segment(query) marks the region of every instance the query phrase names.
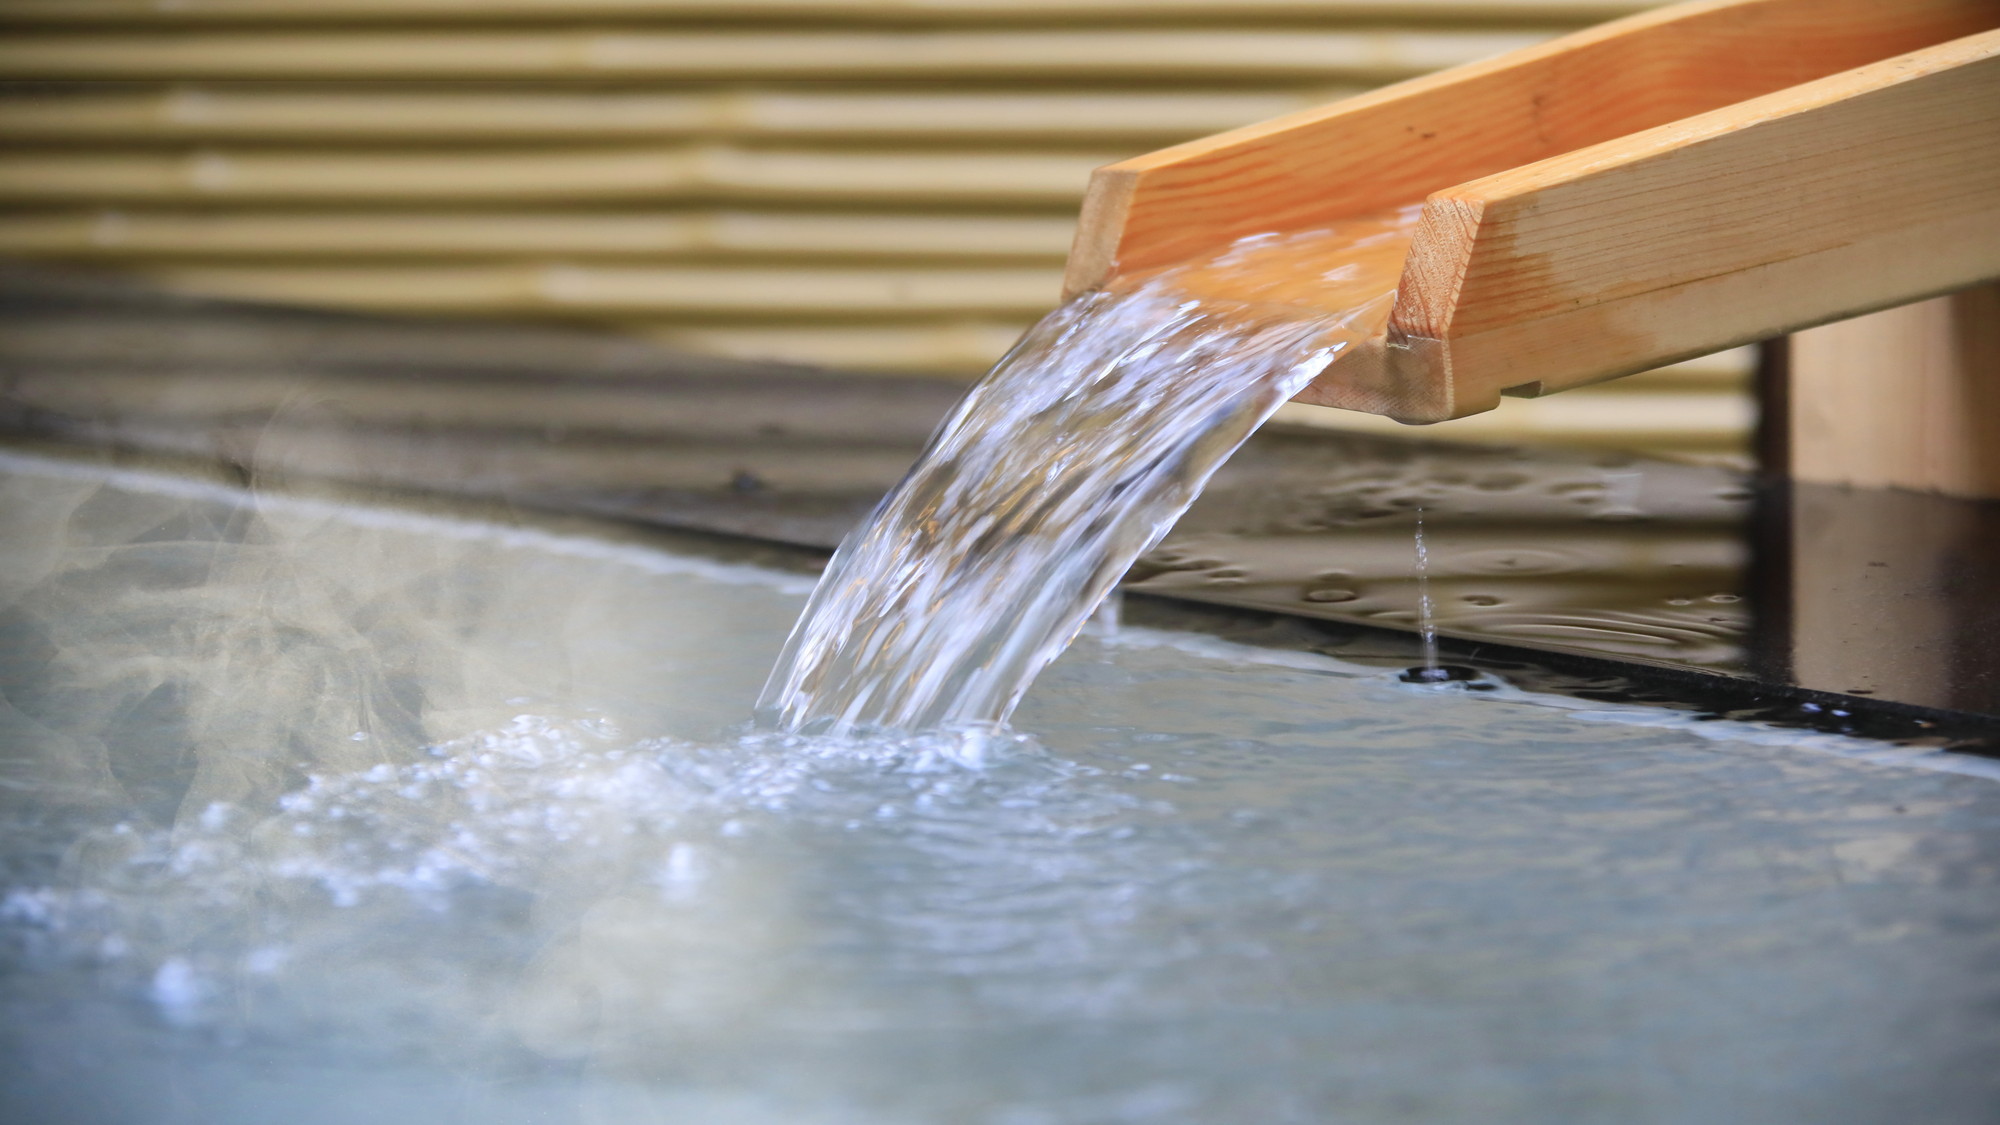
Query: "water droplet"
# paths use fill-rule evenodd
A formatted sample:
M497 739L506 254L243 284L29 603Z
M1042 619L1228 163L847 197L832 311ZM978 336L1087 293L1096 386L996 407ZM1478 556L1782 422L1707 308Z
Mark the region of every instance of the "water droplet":
M1302 595L1304 601L1318 603L1337 603L1357 600L1359 596L1356 591L1344 588L1329 587L1325 588L1309 589Z
M1418 597L1419 629L1424 651L1426 669L1438 667L1434 607L1429 582L1429 555L1425 533L1423 509L1418 508L1414 537L1415 569Z

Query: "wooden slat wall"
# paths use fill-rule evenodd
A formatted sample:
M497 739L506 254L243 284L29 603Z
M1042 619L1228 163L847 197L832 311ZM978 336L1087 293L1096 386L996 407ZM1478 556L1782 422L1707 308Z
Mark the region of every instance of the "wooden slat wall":
M986 366L1055 298L1076 207L1094 165L1500 51L1654 5L1644 0L173 0L0 0L0 256L136 270L175 287L261 300L596 323L719 354L967 376ZM1743 356L1730 355L1448 425L1462 437L1549 440L1715 456L1740 453L1749 427ZM1377 420L1290 407L1291 421L1373 427Z

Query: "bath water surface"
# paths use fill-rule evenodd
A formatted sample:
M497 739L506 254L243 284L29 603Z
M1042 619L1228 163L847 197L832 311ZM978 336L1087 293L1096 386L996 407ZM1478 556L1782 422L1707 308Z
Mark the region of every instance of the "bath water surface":
M98 1125L473 1123L480 1125L989 1125L1661 1122L1987 1123L2000 1100L2000 791L1982 762L1900 746L1521 693L1491 681L1429 685L1321 656L1152 630L1089 631L1023 696L1011 733L827 738L741 726L812 585L809 576L694 553L606 525L522 526L4 455L0 479L0 1121Z

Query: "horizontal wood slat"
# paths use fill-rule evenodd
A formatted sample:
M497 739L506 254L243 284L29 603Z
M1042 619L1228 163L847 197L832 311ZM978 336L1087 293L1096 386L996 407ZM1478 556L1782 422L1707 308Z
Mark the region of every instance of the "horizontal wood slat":
M1309 89L1115 92L1068 90L970 93L950 87L925 87L891 92L715 89L692 92L554 90L514 87L474 91L422 89L265 88L225 85L138 92L83 89L0 95L0 136L43 143L168 142L245 139L305 143L428 141L450 142L631 140L681 136L881 141L999 139L1052 143L1179 139L1346 97L1359 88L1330 86Z
M766 314L821 316L860 314L886 316L973 312L1031 318L1053 306L1060 284L1060 268L879 269L568 266L359 267L341 266L218 266L151 267L142 271L174 286L207 293L280 303L337 305L430 313L579 314L601 317L638 311L696 318Z
M718 145L530 150L299 152L203 149L187 153L53 152L0 154L0 201L390 201L445 200L472 202L678 200L707 197L898 202L998 203L1072 209L1101 155L1058 153L752 151Z
M55 80L240 79L608 80L641 78L680 81L759 78L793 81L808 78L1082 79L1349 78L1391 81L1541 42L1547 35L1507 31L1356 31L884 32L504 32L317 33L14 34L0 40L0 73L13 78Z
M912 323L828 325L770 324L742 325L709 325L627 318L616 321L621 329L679 349L742 359L766 359L861 369L927 374L966 380L979 375L1029 327L1033 319L997 320L969 318Z
M149 258L455 258L553 256L573 258L773 257L782 258L927 258L1063 262L1075 226L1070 216L830 214L665 211L617 213L562 211L485 213L447 210L420 212L139 212L110 210L95 212L0 214L0 254L102 260Z
M1525 444L1539 442L1605 448L1669 447L1683 453L1747 454L1746 435L1755 422L1755 406L1748 396L1695 392L1681 393L1575 393L1544 399L1506 402L1497 410L1440 423L1423 431L1426 437L1450 441L1496 441ZM1407 437L1412 430L1387 418L1290 403L1278 415L1279 422Z
M862 22L1068 21L1107 20L1148 22L1189 20L1236 21L1260 19L1408 19L1583 22L1613 18L1657 5L1638 0L174 0L0 0L0 21L60 25L115 23L199 24L213 22L456 22L618 20L750 19L779 17Z

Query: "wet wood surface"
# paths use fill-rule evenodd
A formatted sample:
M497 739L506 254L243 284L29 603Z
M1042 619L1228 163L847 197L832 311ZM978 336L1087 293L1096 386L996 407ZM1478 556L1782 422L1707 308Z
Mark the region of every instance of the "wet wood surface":
M1546 44L1111 164L1094 177L1068 279L1071 290L1092 288L1116 273L1155 268L1256 232L1306 227L1413 203L1440 189L1618 138L1996 26L1996 8L1989 0L1726 0L1679 5L1576 33Z
M1388 331L1402 402L1338 401L1337 386L1303 396L1426 422L1492 409L1503 392L1542 394L2000 276L2000 31L2000 5L1972 0L1922 0L1892 5L1854 0L1726 0L1676 6L1496 59L1110 166L1096 175L1070 266L1069 288L1083 289L1266 229L1298 229L1429 197Z

